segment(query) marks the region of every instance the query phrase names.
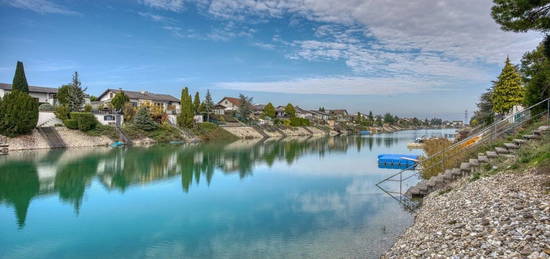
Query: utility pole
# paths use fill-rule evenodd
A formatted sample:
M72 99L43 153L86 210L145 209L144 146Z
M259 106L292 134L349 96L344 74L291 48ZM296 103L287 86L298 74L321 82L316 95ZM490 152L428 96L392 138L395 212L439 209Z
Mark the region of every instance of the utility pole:
M465 125L469 124L468 123L468 110L466 109L465 111L464 124Z

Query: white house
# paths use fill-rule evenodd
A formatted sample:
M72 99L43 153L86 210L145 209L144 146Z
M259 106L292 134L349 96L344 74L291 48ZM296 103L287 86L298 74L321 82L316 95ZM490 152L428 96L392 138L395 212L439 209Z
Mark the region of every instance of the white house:
M218 103L218 105L225 107L225 110L238 110L239 106L240 106L241 102L239 98L227 97L223 97Z
M174 113L179 113L180 109L180 100L170 95L164 94L158 94L145 91L138 92L136 91L130 91L119 89L106 89L98 98L100 102L106 103L110 102L114 97L116 93L123 91L126 96L130 99L130 103L134 106L137 107L146 103L157 106L161 106L163 109L163 111Z
M48 103L52 105L56 105L57 103L57 97L58 89L56 88L43 87L35 86L29 86L29 95L34 98L38 100L39 103ZM0 83L0 97L3 97L4 95L12 90L12 85L10 84Z

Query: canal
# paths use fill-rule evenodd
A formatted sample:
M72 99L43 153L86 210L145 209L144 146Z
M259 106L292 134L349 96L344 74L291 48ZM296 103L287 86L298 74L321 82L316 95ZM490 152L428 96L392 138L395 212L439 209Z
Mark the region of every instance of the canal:
M377 168L377 155L383 153L412 153L421 154L421 150L408 150L406 145L421 136L438 136L455 130L415 130L368 136L301 138L278 140L245 140L223 144L157 145L150 147L77 149L15 152L0 158L0 258L378 258L412 222L413 218L399 203L374 185L398 170Z

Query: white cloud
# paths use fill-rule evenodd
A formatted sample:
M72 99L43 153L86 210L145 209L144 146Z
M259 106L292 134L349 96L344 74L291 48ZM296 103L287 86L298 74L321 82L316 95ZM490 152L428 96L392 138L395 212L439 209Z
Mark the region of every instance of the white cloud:
M296 94L320 94L365 95L389 95L397 93L414 93L437 89L445 85L445 83L437 80L426 80L410 77L393 78L371 77L329 77L325 78L308 78L284 81L262 82L220 82L215 86L226 89L249 91L272 92Z
M141 2L145 5L149 6L154 8L167 10L177 12L182 11L184 8L184 0L142 0Z
M253 46L264 49L271 50L276 48L277 47L273 44L261 42L256 42L252 43L252 45Z
M46 0L5 0L1 3L9 5L13 7L18 8L30 10L41 14L45 14L50 13L54 14L75 15L79 15L80 13L69 9L63 6L58 5Z
M149 19L156 22L161 22L174 23L175 21L171 18L164 16L147 12L138 12L138 15Z

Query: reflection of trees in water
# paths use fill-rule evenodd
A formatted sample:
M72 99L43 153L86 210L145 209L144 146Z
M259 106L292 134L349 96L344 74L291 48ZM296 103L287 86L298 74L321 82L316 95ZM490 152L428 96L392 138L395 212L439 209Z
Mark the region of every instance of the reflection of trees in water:
M17 223L20 228L24 228L28 208L32 199L39 194L40 186L36 168L33 163L17 161L4 164L0 169L0 202L10 204L14 206L17 219Z
M57 192L61 200L72 204L77 215L82 205L85 192L95 177L108 189L116 189L123 192L130 187L181 175L182 190L188 192L194 182L198 185L202 180L210 184L216 170L228 174L236 173L243 178L251 175L255 166L263 162L271 167L277 161L292 164L304 155L315 154L321 156L336 152L347 152L350 147L359 150L368 143L370 149L374 140L358 137L334 137L336 138L300 139L281 141L260 142L250 145L227 144L173 145L159 145L147 148L139 147L124 149L113 149L103 153L95 153L91 149L90 154L67 159L62 158L65 151L52 151L39 160L26 160L14 162L7 162L0 165L0 202L14 206L19 226L24 227L27 210L32 199L41 194L42 188L48 193ZM40 173L42 167L53 168L50 176Z

